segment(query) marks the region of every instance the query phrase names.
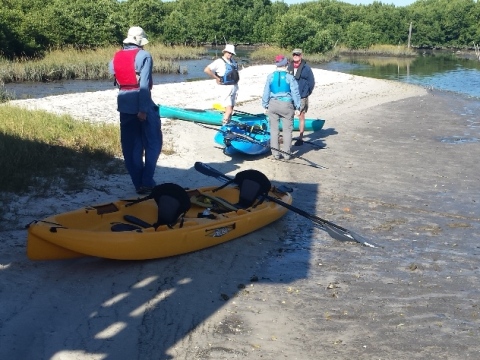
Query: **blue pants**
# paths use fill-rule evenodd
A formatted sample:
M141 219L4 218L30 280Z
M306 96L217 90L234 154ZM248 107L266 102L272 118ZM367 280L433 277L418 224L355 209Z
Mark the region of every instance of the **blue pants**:
M153 179L158 159L160 155L163 141L160 118L158 108L152 106L148 113L145 121L140 121L136 114L120 113L120 121L121 143L126 169L129 173L136 190L142 187L152 187L157 184ZM145 163L143 160L143 154L145 157Z

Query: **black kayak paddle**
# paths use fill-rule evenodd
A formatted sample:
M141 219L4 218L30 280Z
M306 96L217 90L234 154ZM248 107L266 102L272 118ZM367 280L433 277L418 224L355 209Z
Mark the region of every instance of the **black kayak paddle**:
M340 241L354 241L368 247L377 248L379 246L367 240L361 236L331 222L314 215L310 214L305 211L284 202L267 194L262 194L262 196L310 220L319 226L323 230L325 231L333 238ZM194 166L195 170L205 175L213 177L223 182L228 182L233 180L226 175L208 165L201 162L196 162Z

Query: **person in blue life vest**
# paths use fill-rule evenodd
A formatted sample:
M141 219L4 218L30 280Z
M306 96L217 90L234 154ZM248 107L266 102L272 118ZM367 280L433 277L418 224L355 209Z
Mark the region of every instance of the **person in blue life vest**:
M292 138L293 124L295 110L299 109L301 105L301 99L297 82L293 76L287 72L288 59L283 55L277 55L275 59L276 69L273 73L268 74L262 98L262 105L269 117L271 139L270 144L272 150L272 154L275 159L281 159L282 154L274 149L279 149L279 122L282 118L282 129L283 141L281 150L286 153L290 154ZM290 160L290 155L283 154L284 160Z
M162 147L163 140L158 106L152 101L151 92L153 84L152 76L153 62L151 54L142 48L148 43L146 34L141 27L135 26L129 29L127 36L123 41L123 48L116 52L109 65L110 71L115 77L115 83L119 89L117 100L117 109L120 114L120 133L121 145L126 168L130 176L137 194L149 194L155 185L154 175Z
M204 70L205 73L214 79L219 86L219 102L225 109L223 120L223 124L230 121L236 101L238 89L239 76L238 65L232 56L236 55L234 45L230 44L226 44L225 48L222 51L223 53L222 57L217 59L208 65Z
M299 137L294 145L297 146L303 145L303 138L305 126L305 116L308 110L308 105L309 103L308 98L312 93L315 86L315 79L312 70L302 57L302 49L297 48L292 51L293 61L289 65L287 69L288 73L294 76L298 83L301 99L301 105L299 111Z

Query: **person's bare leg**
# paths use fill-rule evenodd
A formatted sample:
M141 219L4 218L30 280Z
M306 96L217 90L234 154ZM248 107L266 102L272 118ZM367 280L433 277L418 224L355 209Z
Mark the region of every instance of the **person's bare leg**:
M299 115L299 135L298 137L301 141L303 138L305 126L305 112L301 112Z
M223 121L223 123L225 123L230 122L233 111L233 106L226 106L225 109Z

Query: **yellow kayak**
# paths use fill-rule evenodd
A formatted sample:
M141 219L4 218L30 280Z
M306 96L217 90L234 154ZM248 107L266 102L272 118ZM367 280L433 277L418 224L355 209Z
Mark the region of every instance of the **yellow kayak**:
M160 196L151 196L135 200L120 200L109 203L85 207L74 211L58 214L33 222L28 226L27 255L29 259L38 260L64 259L88 256L124 260L141 260L167 257L192 252L226 242L252 232L269 224L283 216L288 209L267 198L272 197L288 204L292 204L292 196L269 186L268 197L262 198L256 190L252 192L251 183L247 180L243 186L215 187L204 187L193 190L179 190L186 193L188 205L179 210L183 214L170 216L169 211L180 206L181 202L169 195L173 193L170 188ZM172 186L180 187L174 184L166 184Z

